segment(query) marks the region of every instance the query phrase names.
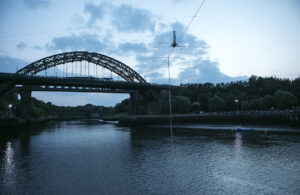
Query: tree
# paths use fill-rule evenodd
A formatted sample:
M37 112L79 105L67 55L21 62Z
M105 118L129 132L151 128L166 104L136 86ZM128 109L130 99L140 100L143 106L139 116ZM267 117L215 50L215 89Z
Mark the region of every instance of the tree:
M176 109L177 107L176 111L179 113L186 113L190 111L192 105L190 99L188 97L184 96L176 96Z
M261 110L263 107L263 98L259 98L255 99L252 99L249 104L249 108L252 110Z
M221 97L215 96L213 97L208 99L209 112L210 111L220 111L224 110L225 106L225 102Z
M287 91L281 90L277 90L275 93L275 99L277 107L281 109L287 109L292 107L296 105L297 103L297 99L295 95Z
M125 112L129 112L131 107L131 104L129 99L125 99L120 103L116 104L115 108L117 111L117 112L121 113Z
M241 104L241 110L249 110L249 102L247 101L242 101Z
M266 109L270 109L271 107L275 107L276 104L274 96L270 95L266 95L263 100L263 107Z
M191 110L195 112L199 112L201 108L200 103L197 101L196 101L192 103Z

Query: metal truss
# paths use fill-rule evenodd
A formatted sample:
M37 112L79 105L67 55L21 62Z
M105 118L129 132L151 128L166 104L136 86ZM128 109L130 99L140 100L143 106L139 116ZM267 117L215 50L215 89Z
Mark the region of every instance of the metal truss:
M18 74L35 75L39 72L55 66L67 63L79 61L86 61L98 65L111 71L123 78L125 81L138 82L143 83L147 81L135 71L128 66L121 62L108 56L96 53L92 53L84 51L77 51L73 52L67 52L47 57L34 62L16 72Z

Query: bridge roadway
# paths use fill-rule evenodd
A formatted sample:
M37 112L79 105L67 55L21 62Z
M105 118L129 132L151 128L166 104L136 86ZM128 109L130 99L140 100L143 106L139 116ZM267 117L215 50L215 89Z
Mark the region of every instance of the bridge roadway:
M31 91L58 91L81 92L90 92L113 93L131 93L135 91L143 91L151 89L155 90L158 89L168 89L170 85L165 85L149 83L144 82L142 83L127 81L112 81L102 80L101 78L89 77L70 77L32 76L19 74L5 73L0 73L0 84L9 82L14 83L15 89L19 89L23 86L31 86ZM170 86L173 88L178 86Z
M169 88L169 85L165 85L149 83L142 83L123 81L106 81L99 78L91 77L59 77L33 76L17 74L5 73L0 73L0 83L13 82L15 86L21 85L38 86L40 87L33 87L33 91L37 90L38 91L88 91L92 91L97 92L97 90L101 90L98 92L105 92L105 89L115 90L117 94L119 90L120 93L127 93L131 91L141 91L149 89L165 89ZM112 91L106 92L113 93ZM176 87L175 85L170 87Z

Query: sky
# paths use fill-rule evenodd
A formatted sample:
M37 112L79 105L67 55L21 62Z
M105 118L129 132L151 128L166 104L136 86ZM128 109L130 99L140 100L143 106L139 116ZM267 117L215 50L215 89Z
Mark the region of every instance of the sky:
M300 0L206 0L196 16L195 14L203 0L143 0L118 0L102 1L64 0L60 1L48 0L0 0L0 72L13 72L39 59L56 54L69 51L84 51L95 52L109 56L118 60L131 67L148 81L156 83L168 83L167 55L170 57L171 84L189 83L226 82L247 79L250 75L265 76L274 76L293 79L300 76L300 13ZM63 93L53 92L34 92L33 96L45 101L50 101L57 105L83 105L89 103L98 105L113 106L129 95L123 94ZM173 30L176 30L178 44L185 47L171 48Z

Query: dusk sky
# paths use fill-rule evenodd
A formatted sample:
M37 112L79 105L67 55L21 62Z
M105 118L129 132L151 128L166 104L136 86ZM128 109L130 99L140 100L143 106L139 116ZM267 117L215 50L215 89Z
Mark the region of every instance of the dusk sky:
M203 0L153 0L149 1L127 0L96 1L70 0L61 1L47 0L0 0L0 72L13 72L35 61L48 56L68 51L84 51L95 52L112 57L126 64L135 70L150 82L161 83L167 83L168 77L166 56L170 55L172 84L188 83L225 82L246 79L251 75L264 76L274 76L293 79L300 76L300 0L294 0L206 0L199 12L185 33L184 30L201 4ZM72 93L34 92L33 96L44 101L50 101L58 105L83 105L89 103L99 105L113 106L129 95ZM168 47L172 42L172 33L175 29L177 33L178 45L194 47L172 48Z

